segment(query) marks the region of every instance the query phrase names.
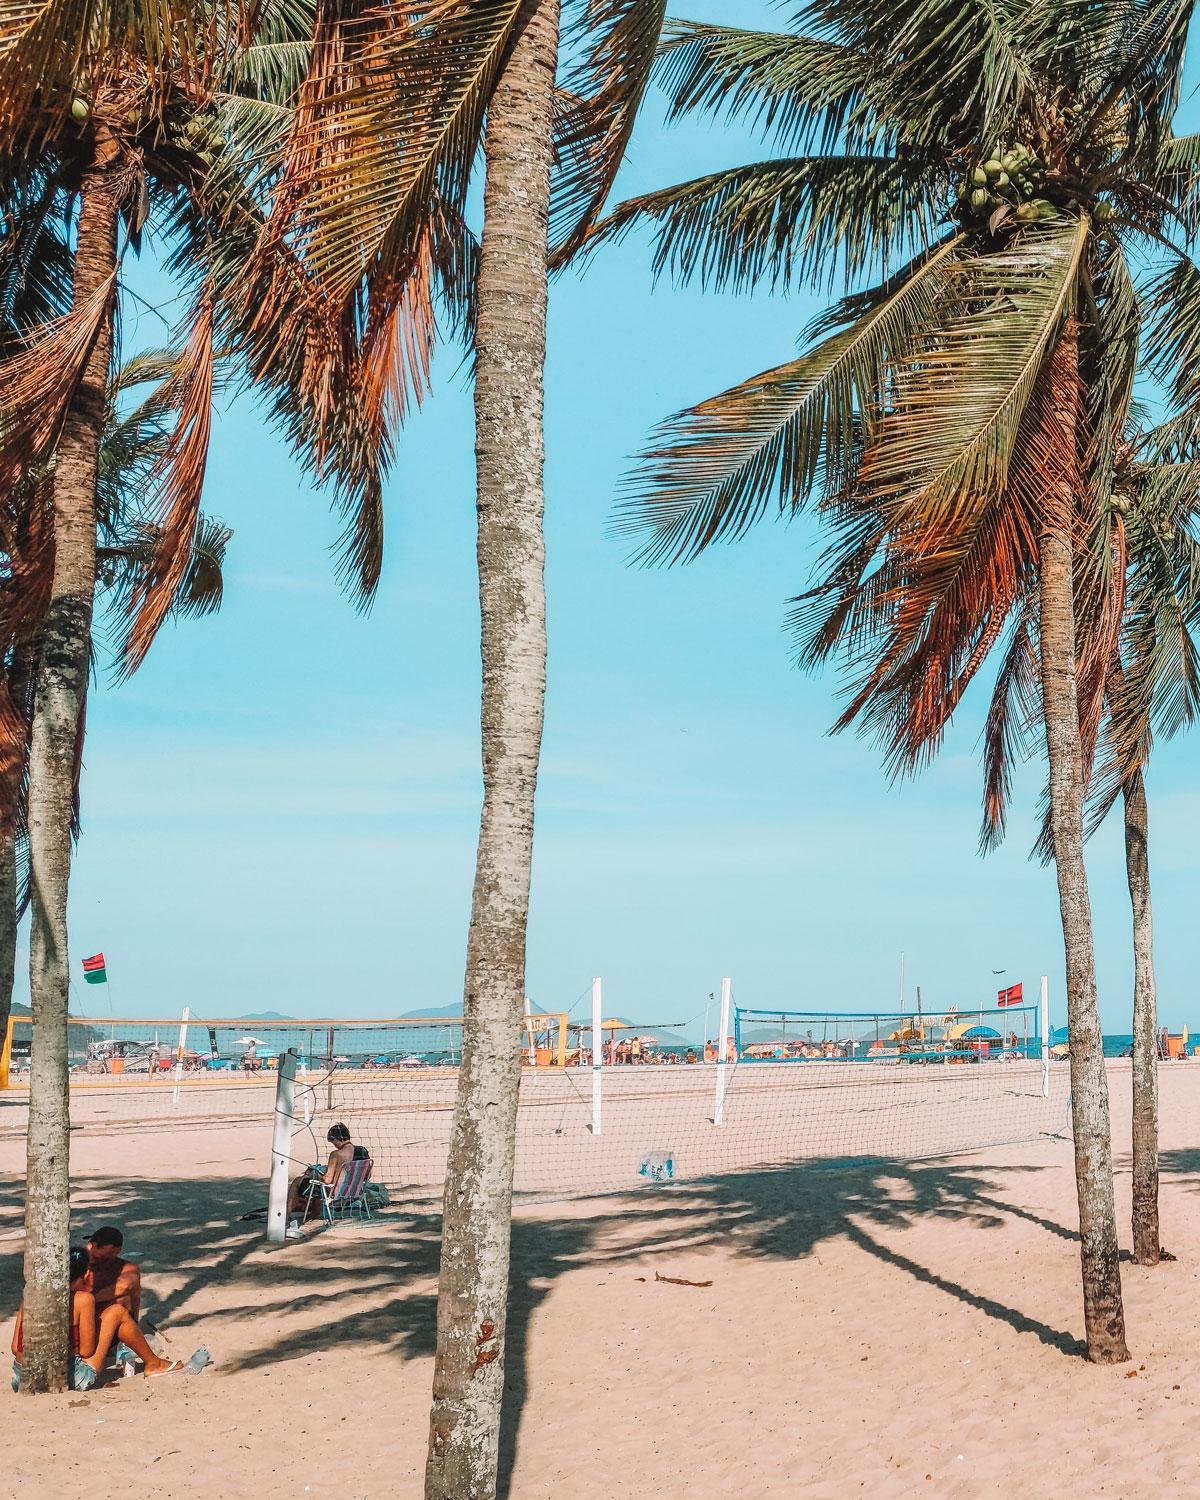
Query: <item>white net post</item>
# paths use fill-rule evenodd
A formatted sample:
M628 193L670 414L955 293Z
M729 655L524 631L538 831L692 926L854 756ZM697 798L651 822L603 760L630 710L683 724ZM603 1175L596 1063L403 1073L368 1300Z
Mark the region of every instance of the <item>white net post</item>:
M269 1241L281 1243L286 1239L286 1212L290 1170L290 1152L293 1129L295 1082L299 1058L294 1048L279 1054L273 1134L267 1236Z
M172 1102L178 1104L180 1097L180 1084L182 1077L188 1027L190 1012L190 1008L185 1006L182 1012L174 1071L174 1086L172 1098Z
M592 1103L591 1129L594 1137L602 1133L602 1088L603 1032L602 979L596 976L592 982L592 1025L591 1029Z
M1041 976L1039 1019L1041 1038L1042 1098L1048 1098L1050 1089L1050 1035L1048 993L1048 976Z
M727 1042L731 996L731 979L725 976L722 981L719 1031L717 1045L717 1060L714 1111L713 1124L719 1126L724 1124L727 1071Z
M535 1067L537 1062L536 1041L532 1023L532 1017L531 1002L529 996L525 994L524 1001L525 1026L528 1045L528 1060L530 1067Z

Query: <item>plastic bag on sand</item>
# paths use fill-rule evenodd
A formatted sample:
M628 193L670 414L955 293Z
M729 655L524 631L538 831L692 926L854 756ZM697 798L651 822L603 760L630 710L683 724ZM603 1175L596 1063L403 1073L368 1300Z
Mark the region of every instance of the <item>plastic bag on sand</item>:
M667 1151L648 1153L643 1159L638 1170L640 1175L649 1181L664 1182L673 1180L673 1152Z

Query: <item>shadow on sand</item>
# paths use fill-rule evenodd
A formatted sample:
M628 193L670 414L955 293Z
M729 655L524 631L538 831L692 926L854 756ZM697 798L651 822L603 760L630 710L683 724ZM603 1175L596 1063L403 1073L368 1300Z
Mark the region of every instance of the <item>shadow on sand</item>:
M594 1200L587 1213L558 1216L547 1206L520 1211L513 1224L511 1289L501 1447L501 1497L509 1494L527 1388L527 1333L536 1310L561 1275L580 1266L617 1266L650 1256L675 1256L719 1244L728 1252L753 1259L806 1257L824 1241L843 1239L896 1270L1068 1356L1082 1356L1084 1346L1072 1336L920 1264L885 1242L889 1233L928 1219L971 1223L982 1230L995 1229L1013 1215L1061 1239L1076 1240L1075 1231L996 1195L994 1173L986 1166L856 1159L733 1173L703 1181ZM440 1215L392 1209L371 1225L350 1225L311 1241L264 1254L262 1225L240 1217L262 1201L262 1182L249 1177L81 1183L75 1237L103 1221L124 1225L130 1250L143 1252L150 1267L175 1267L177 1285L157 1300L149 1276L145 1309L151 1321L166 1321L172 1335L199 1330L204 1319L188 1307L199 1287L219 1283L224 1317L253 1316L259 1330L295 1311L319 1310L322 1316L312 1325L225 1355L220 1367L227 1372L261 1369L351 1343L391 1351L400 1359L429 1357L434 1347ZM20 1240L14 1235L0 1249L0 1309L14 1309L20 1289ZM0 1187L0 1218L10 1227L20 1218L21 1185ZM1200 1172L1200 1152L1164 1154L1164 1172ZM1037 1171L1005 1164L1002 1172Z

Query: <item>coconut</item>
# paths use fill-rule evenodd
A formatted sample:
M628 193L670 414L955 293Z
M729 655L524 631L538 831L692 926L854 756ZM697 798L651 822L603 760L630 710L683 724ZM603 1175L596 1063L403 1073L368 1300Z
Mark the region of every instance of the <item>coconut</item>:
M84 99L76 97L73 101L71 107L71 114L74 120L80 123L84 122L89 117L90 111L89 104Z
M988 180L986 172L981 167L976 167L971 174L972 185L982 187L986 186Z
M970 203L972 208L976 211L980 211L986 206L989 196L985 189L977 188L972 191L970 198Z
M983 169L989 178L997 176L1002 169L1001 162L994 158L985 161Z

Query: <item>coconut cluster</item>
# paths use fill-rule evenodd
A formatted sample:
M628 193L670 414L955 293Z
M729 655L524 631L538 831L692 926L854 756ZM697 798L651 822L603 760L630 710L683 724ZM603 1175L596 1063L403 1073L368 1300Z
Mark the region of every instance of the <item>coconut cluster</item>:
M1045 183L1045 167L1027 146L1019 143L1007 148L997 146L987 158L973 168L959 196L960 210L971 217L986 219L1004 205L1011 209L1016 220L1025 224L1053 217L1057 211L1054 205L1041 196Z

